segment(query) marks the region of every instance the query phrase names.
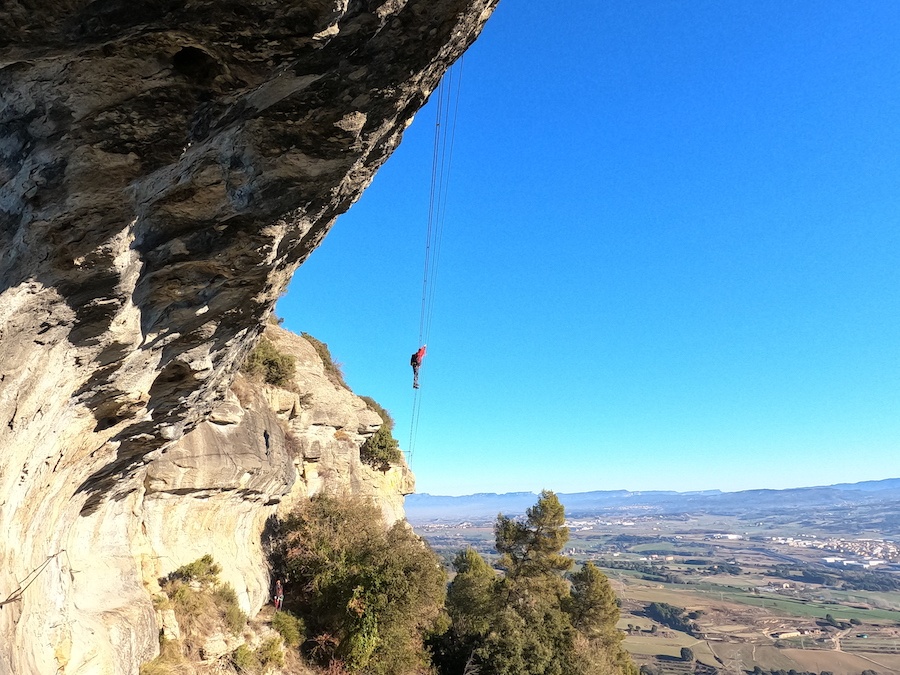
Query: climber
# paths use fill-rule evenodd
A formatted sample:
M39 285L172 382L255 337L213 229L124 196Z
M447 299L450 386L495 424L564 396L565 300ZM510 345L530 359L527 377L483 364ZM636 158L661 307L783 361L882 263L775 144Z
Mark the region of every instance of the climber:
M280 579L276 580L274 598L274 603L276 611L281 611L283 607L284 594L282 581Z
M414 377L413 384L413 388L418 389L419 387L418 377L420 368L424 359L427 345L423 345L411 356L410 363L413 369Z

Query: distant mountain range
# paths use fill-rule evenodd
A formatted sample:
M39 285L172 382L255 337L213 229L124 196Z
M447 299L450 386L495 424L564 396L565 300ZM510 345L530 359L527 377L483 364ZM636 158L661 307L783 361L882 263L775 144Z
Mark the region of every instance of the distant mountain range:
M714 490L693 492L616 490L557 494L570 517L617 513L674 514L696 512L726 515L746 515L750 513L782 512L794 509L821 508L831 506L843 508L882 502L900 501L900 477L882 480L779 490L764 489L729 492ZM522 514L536 502L537 494L529 492L502 493L483 493L457 497L416 494L408 496L405 503L407 518L413 524L493 519L499 512L511 516Z

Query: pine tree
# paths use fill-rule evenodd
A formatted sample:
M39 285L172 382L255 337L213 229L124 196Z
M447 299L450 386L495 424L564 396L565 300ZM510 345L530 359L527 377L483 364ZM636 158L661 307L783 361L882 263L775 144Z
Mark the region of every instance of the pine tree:
M560 553L568 538L563 506L553 492L543 491L536 505L528 510L524 522L499 515L495 526L496 550L502 554L499 566L507 573L500 578L476 552L471 549L460 553L454 562L457 575L448 590L447 607L452 623L450 631L430 643L439 674L455 675L474 668L482 675L637 675L637 670L621 646L621 636L615 628L618 612L614 595L605 576L591 564L572 576L572 584L561 576L574 562Z
M457 574L448 589L446 607L454 627L460 634L471 635L484 635L489 630L491 609L495 602L495 589L498 579L497 574L473 548L467 548L456 556L453 565Z
M502 556L499 566L506 571L508 578L532 577L568 571L572 564L572 560L559 554L568 539L569 532L565 524L564 507L553 492L544 490L534 507L528 508L524 524L499 514L495 527L496 549Z
M637 672L633 663L621 644L624 637L616 628L620 615L616 597L607 577L591 562L587 562L579 571L571 575L572 589L565 605L574 627L587 641L586 649L590 652L603 654L615 668L614 672L626 674ZM599 672L595 669L588 669L584 672Z
M572 588L567 608L572 620L573 626L588 637L596 637L614 631L619 617L619 610L614 592L607 577L591 562L587 562L580 570L571 576Z

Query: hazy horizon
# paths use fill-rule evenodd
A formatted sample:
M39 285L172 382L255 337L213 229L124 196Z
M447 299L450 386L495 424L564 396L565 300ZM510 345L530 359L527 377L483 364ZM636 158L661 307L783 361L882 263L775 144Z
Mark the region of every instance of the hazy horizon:
M549 490L559 494L580 494L594 492L616 492L623 491L631 493L660 492L673 492L684 494L717 491L724 493L731 493L761 490L771 490L775 491L801 489L831 487L835 485L853 485L859 483L872 483L895 480L900 480L900 476L892 476L886 478L866 479L851 482L841 481L835 483L808 485L798 485L775 488L771 487L764 487L746 488L738 490L726 490L713 487L704 489L692 490L675 490L667 488L655 488L636 490L625 488L606 488L591 490L570 491L566 490L556 490L549 486L533 490L513 490L501 492L478 492L459 494L439 494L417 490L412 494L436 497L465 497L485 494L489 495L494 494L500 496L512 494L539 494L543 490Z

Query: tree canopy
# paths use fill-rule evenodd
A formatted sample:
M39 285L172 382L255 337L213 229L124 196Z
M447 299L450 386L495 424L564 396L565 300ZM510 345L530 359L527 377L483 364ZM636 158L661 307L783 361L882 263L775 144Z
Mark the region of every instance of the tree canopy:
M454 561L456 576L448 589L447 608L451 622L450 631L432 642L435 665L443 675L478 672L482 675L633 675L638 672L620 645L621 635L615 628L619 615L613 592L606 577L590 562L568 579L562 574L573 566L573 561L560 553L568 538L563 507L554 493L545 490L522 522L499 514L495 525L496 549L501 555L499 566L505 574L500 575L473 549L462 551Z
M403 522L385 530L380 511L374 506L361 500L318 495L282 522L275 556L276 564L286 573L286 605L304 619L313 645L309 656L326 665L336 658L350 671L376 675L399 675L417 672L427 664L428 657L423 648L423 635L445 629L446 620L442 623L446 576L438 558Z
M285 607L301 617L307 633L303 649L311 659L327 666L336 663L343 671L365 675L409 675L428 672L444 675L632 675L639 673L621 645L622 634L615 628L620 614L608 578L590 562L566 576L574 561L560 553L568 538L564 510L555 494L545 491L521 521L499 515L495 525L496 549L501 555L497 571L474 549L459 551L453 562L455 577L447 589L445 573L434 553L402 523L385 530L376 507L360 500L318 495L279 524L273 537L273 566L286 578Z
M514 520L500 514L495 525L496 550L502 555L499 565L507 574L510 579L545 576L568 570L574 561L559 554L568 539L568 529L565 525L564 507L553 492L543 491L537 503L527 510L525 522Z

